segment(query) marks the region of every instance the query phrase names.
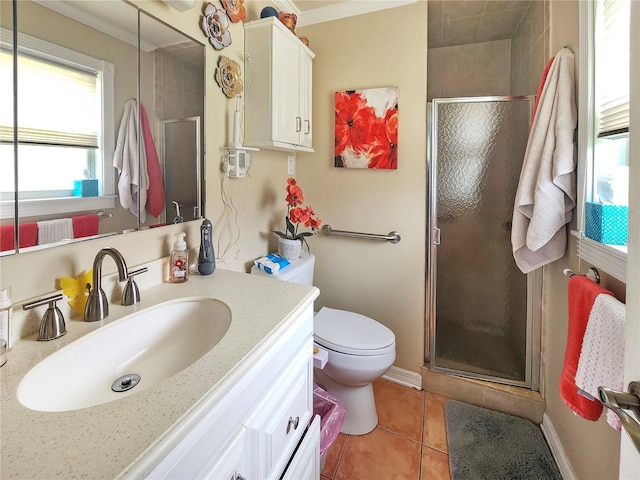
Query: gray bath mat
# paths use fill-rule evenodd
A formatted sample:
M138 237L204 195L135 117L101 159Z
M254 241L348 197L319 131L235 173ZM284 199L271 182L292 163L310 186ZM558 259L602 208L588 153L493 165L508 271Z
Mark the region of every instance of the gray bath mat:
M451 480L514 480L518 479L545 480L563 480L542 433L540 429L530 421L514 416L489 410L449 399L445 405L445 414Z

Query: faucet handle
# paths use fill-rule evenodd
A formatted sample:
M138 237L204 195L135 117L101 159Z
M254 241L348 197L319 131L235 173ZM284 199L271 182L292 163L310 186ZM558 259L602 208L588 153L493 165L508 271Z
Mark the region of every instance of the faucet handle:
M122 305L129 306L138 303L140 300L140 295L138 287L135 282L134 277L139 274L144 273L148 271L148 267L144 267L139 269L128 272L128 279L123 291L122 301Z
M44 314L40 325L39 334L37 340L40 341L49 341L63 336L66 332L66 327L64 317L62 313L56 305L56 301L64 299L62 294L55 294L57 295L50 296L26 303L23 306L23 310L28 310L48 303L48 307Z

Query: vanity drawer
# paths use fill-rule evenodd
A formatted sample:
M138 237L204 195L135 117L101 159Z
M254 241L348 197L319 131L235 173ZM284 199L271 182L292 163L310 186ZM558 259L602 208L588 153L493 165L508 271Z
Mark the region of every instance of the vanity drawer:
M298 444L310 420L313 408L312 389L312 363L309 353L313 347L311 341L305 343L303 349L299 352L265 395L255 414L245 423L247 438L245 457L257 460L251 469L249 477L258 479L279 478Z
M281 479L282 480L316 480L320 478L320 426L321 418L317 414L309 426L295 453Z

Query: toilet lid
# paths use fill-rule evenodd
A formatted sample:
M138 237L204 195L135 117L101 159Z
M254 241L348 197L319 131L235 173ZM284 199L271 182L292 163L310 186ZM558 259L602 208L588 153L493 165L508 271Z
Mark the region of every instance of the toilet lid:
M391 352L395 349L395 335L390 329L378 322L366 316L351 312L324 307L314 316L314 339L319 345L338 352L357 355L379 355Z

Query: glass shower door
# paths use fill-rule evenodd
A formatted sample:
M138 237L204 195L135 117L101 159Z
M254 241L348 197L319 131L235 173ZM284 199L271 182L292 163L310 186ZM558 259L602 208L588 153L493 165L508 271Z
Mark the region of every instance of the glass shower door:
M510 240L513 206L529 129L530 101L528 97L487 97L433 100L432 105L430 149L430 218L431 234L429 290L431 323L430 340L430 360L432 369L517 385L530 385L531 357L530 322L527 305L527 277L517 267L513 259Z

